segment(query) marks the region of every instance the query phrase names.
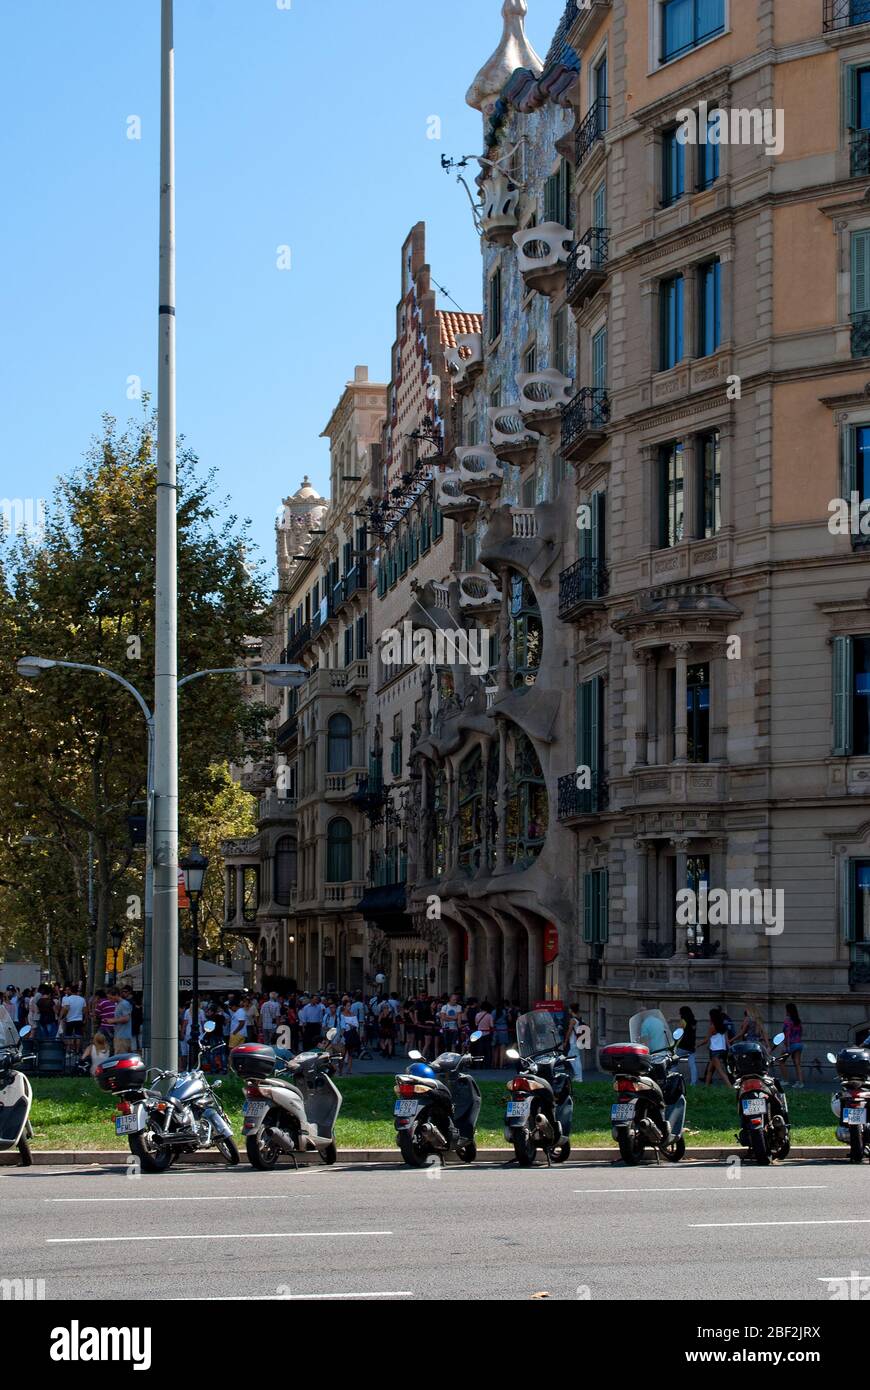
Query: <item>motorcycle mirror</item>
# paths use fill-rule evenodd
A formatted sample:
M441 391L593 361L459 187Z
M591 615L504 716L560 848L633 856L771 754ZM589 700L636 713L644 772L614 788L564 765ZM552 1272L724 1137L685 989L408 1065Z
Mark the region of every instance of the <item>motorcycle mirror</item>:
M19 1038L24 1038L31 1034L32 1030L30 1025L24 1025L19 1031Z
M514 1048L509 1048L506 1052L506 1056L511 1060L515 1061L520 1060L520 1054L518 1050Z
M415 1061L423 1060L423 1055L420 1051L416 1050L409 1050L408 1055L409 1058Z
M213 1020L209 1020L204 1024L203 1029L205 1033L209 1034L215 1030L215 1024Z
M338 1034L338 1030L335 1028L330 1028L326 1033L326 1039L328 1042L332 1042Z
M221 1088L223 1083L221 1079L216 1079L212 1084L212 1089L215 1090Z
M681 1028L677 1028L673 1034L674 1041L678 1042L684 1035L684 1030Z
M482 1032L478 1030L471 1033L469 1040L471 1042L477 1042L484 1036Z
M778 1046L785 1041L785 1032L780 1032L773 1037L773 1045Z
M837 1059L835 1054L829 1051L827 1054L827 1061L832 1064L836 1064Z

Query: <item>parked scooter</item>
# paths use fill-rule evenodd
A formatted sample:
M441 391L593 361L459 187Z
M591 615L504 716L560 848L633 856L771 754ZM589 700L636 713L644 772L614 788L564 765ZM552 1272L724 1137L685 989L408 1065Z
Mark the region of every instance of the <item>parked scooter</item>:
M790 1126L787 1100L783 1087L774 1072L774 1064L781 1059L774 1056L759 1042L746 1041L733 1043L729 1051L729 1067L734 1077L734 1086L737 1093L740 1128L737 1139L746 1146L757 1163L767 1166L773 1161L783 1161L790 1152ZM774 1048L786 1039L783 1032L773 1037Z
M0 1152L18 1147L21 1166L31 1166L33 1161L29 1141L33 1134L30 1118L33 1096L29 1080L19 1068L33 1060L35 1054L23 1055L22 1041L32 1032L29 1025L23 1026L19 1032L11 1022L0 1028Z
M470 1163L477 1157L476 1128L481 1106L481 1094L477 1083L465 1068L480 1064L483 1059L468 1053L445 1052L428 1064L418 1050L410 1050L408 1055L412 1062L407 1072L396 1075L394 1118L398 1143L405 1165L424 1168L436 1154L443 1164L444 1152L454 1151L463 1162ZM470 1041L477 1042L484 1035L479 1031L471 1034Z
M640 1162L645 1148L650 1147L670 1162L678 1162L684 1157L686 1146L683 1136L686 1110L685 1083L675 1051L684 1030L678 1029L672 1034L665 1016L658 1010L645 1010L632 1017L629 1024L630 1042L601 1048L600 1065L615 1076L614 1087L618 1097L611 1110L612 1133L624 1162L633 1166Z
M827 1060L835 1066L842 1083L832 1097L832 1110L838 1121L836 1134L839 1141L849 1145L849 1158L852 1163L861 1163L866 1155L870 1155L870 1126L868 1122L868 1106L870 1102L870 1049L863 1047L847 1047L838 1054L828 1053Z
M96 1068L95 1078L101 1089L117 1096L116 1133L127 1137L131 1153L140 1160L142 1172L159 1173L166 1171L180 1154L216 1147L228 1166L236 1166L240 1161L230 1122L215 1093L223 1083L219 1080L209 1081L200 1069L179 1072L148 1069L141 1055L133 1053L111 1057ZM206 1034L214 1031L214 1023L210 1021L203 1026Z
M273 1170L282 1154L290 1155L296 1167L296 1153L316 1151L325 1164L334 1164L338 1156L334 1135L336 1122L342 1103L342 1096L333 1081L338 1062L329 1049L308 1051L294 1055L285 1048L249 1043L236 1047L230 1054L230 1065L245 1083L245 1095L243 1133L248 1158L253 1167L264 1171ZM337 1035L337 1029L330 1029L326 1036L329 1045Z
M520 1062L519 1074L507 1083L508 1100L506 1104L504 1136L513 1145L517 1162L523 1167L533 1166L539 1147L549 1162L563 1163L570 1155L570 1138L573 1115L573 1070L562 1044L562 1036L551 1014L544 1011L533 1011L520 1016L517 1021L517 1047L506 1051L509 1058Z

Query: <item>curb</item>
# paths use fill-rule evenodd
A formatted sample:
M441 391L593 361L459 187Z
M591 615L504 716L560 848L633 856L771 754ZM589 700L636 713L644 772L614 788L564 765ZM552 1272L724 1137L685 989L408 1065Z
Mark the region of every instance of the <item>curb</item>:
M129 1154L126 1150L85 1151L32 1150L34 1166L106 1166L126 1168ZM340 1150L337 1157L340 1164L369 1164L400 1165L402 1161L398 1148L369 1150L359 1149ZM746 1160L746 1150L738 1146L687 1147L685 1159L723 1162L734 1156ZM846 1146L837 1144L828 1146L793 1146L789 1159L813 1159L822 1160L843 1159L847 1152ZM573 1148L569 1164L577 1162L618 1162L618 1151L612 1147ZM223 1161L215 1151L205 1151L183 1156L182 1165L224 1166ZM504 1147L479 1149L476 1162L513 1162L512 1149ZM19 1167L17 1150L0 1152L0 1167ZM315 1155L301 1154L296 1157L301 1166L320 1166ZM451 1155L448 1164L461 1168L467 1166Z

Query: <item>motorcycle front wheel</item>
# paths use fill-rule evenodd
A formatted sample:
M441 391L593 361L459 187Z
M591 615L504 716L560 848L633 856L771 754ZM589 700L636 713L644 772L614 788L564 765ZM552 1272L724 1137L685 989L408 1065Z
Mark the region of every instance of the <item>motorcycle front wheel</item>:
M618 1136L618 1145L621 1159L628 1165L634 1166L640 1163L644 1148L644 1140L638 1131L629 1129L620 1129Z
M864 1136L863 1127L852 1125L850 1128L850 1145L849 1160L853 1163L862 1163L864 1156Z
M170 1166L174 1157L174 1151L167 1147L160 1149L156 1147L149 1131L139 1134L132 1134L128 1136L129 1147L131 1152L139 1161L142 1171L150 1174L157 1174L165 1172Z
M771 1160L766 1137L763 1128L759 1127L750 1130L750 1151L754 1159L759 1165L768 1166Z
M228 1166L237 1166L240 1162L240 1157L238 1149L234 1141L230 1138L218 1137L215 1142L218 1151Z
M29 1143L26 1138L22 1137L19 1142L18 1147L20 1158L20 1166L27 1167L33 1165L33 1158Z
M403 1160L406 1165L417 1168L427 1166L430 1154L429 1146L415 1135L407 1131L399 1131L398 1136L398 1143Z

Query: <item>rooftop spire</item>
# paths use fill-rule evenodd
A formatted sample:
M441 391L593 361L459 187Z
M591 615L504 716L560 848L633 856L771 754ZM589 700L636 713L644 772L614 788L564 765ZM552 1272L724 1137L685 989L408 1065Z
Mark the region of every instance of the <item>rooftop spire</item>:
M478 73L466 95L466 102L486 115L497 99L504 85L518 68L528 68L537 78L543 70L543 63L525 36L524 22L528 9L526 0L505 0L502 6L503 32L499 46Z

